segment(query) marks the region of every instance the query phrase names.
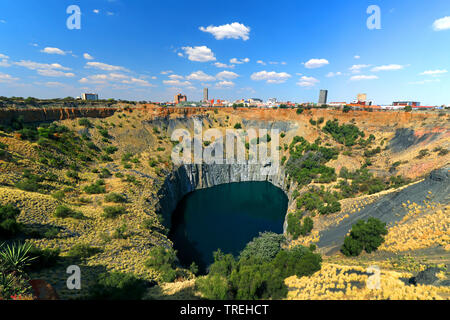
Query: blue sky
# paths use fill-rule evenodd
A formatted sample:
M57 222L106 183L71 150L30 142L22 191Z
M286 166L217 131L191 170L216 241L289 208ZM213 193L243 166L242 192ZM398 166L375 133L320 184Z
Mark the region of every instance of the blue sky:
M201 100L204 86L209 88L210 98L234 99L256 97L264 99L275 97L283 101L317 101L320 89L329 89L329 101L352 101L358 93L365 93L377 104L388 104L396 100L418 100L424 105L450 104L450 4L448 0L376 0L334 1L330 0L224 1L184 1L100 0L78 1L49 0L41 1L2 0L0 4L0 96L33 96L41 98L80 96L82 92L98 92L102 98L162 101L172 100L175 93L182 92L188 95L188 100ZM69 30L65 24L70 15L65 12L69 5L77 5L81 10L81 29ZM366 23L370 15L366 11L371 4L380 7L381 29L369 30Z

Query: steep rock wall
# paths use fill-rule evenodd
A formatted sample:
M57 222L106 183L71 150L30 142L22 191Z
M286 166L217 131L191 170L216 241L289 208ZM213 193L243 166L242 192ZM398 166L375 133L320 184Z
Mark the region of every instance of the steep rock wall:
M171 219L171 215L178 203L184 196L193 191L199 189L207 188L223 184L238 182L265 181L269 182L283 190L289 198L289 204L291 204L291 199L292 189L287 180L284 169L280 168L274 175L267 175L263 170L263 165L259 164L189 164L180 166L175 170L165 179L163 187L159 191L158 195L160 199L157 210L164 218L166 226L170 228ZM284 231L286 228L286 221L284 224Z

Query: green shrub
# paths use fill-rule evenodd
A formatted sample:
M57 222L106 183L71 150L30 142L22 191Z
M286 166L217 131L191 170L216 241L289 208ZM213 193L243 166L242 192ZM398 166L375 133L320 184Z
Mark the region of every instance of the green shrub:
M13 237L17 234L22 230L22 224L17 222L16 220L20 213L20 210L14 206L10 204L6 205L0 205L0 239L8 239Z
M99 275L96 284L91 287L90 294L90 299L95 300L140 300L146 291L145 281L136 278L133 274L116 272L107 272Z
M325 125L322 130L326 133L328 133L338 142L347 146L353 146L358 138L359 137L364 137L364 133L358 129L359 128L352 124L347 124L339 125L338 119L337 121L336 119L332 121L331 120L327 121Z
M263 232L265 233L260 233L258 237L255 237L252 241L247 244L245 248L241 251L240 255L240 259L248 259L253 258L262 261L271 261L277 254L281 250L281 246L286 240L284 235L277 234L272 232Z
M128 200L122 195L117 193L111 193L105 196L105 201L108 202L120 203L124 203Z
M109 146L104 149L104 150L106 153L111 155L118 151L118 148L114 146Z
M57 207L54 213L54 216L58 218L66 218L83 219L85 218L83 214L81 212L77 211L74 210L66 206L62 205L61 205Z
M103 180L99 180L94 183L94 184L87 186L86 186L83 188L84 192L88 193L89 194L97 194L106 193L106 189L104 185L104 181Z
M342 253L347 256L357 256L364 250L368 253L378 250L376 249L385 241L383 236L387 234L386 224L375 218L370 217L367 221L362 220L358 220L356 224L353 225L349 236L344 239L344 243L341 249Z
M79 119L78 122L79 125L82 126L90 128L92 127L92 123L87 119L85 118L81 118L83 119Z
M57 200L62 201L65 197L66 195L64 191L63 190L59 190L55 192L50 195Z
M311 232L313 228L313 220L309 217L307 217L303 218L303 214L301 212L297 211L298 212L289 213L287 222L288 224L287 228L287 232L292 236L294 240L298 238L300 236L305 236Z
M50 249L48 248L44 249L40 249L32 246L28 253L33 260L28 268L28 269L33 271L40 270L46 268L52 267L56 264L59 257L60 251L59 249Z
M99 177L99 178L103 179L108 178L112 176L112 174L107 168L103 168L100 170Z
M175 264L177 260L176 255L176 251L171 248L167 249L163 247L159 246L160 247L153 247L150 251L150 255L149 259L145 262L145 266L149 268L155 269L161 273L161 282L170 282L174 281L176 277Z
M242 127L241 123L237 123L234 125L234 129L242 129Z
M120 215L126 214L126 210L124 207L120 206L108 206L103 208L103 217L106 218L115 218L119 216Z
M103 251L99 248L90 246L91 245L85 244L74 244L76 245L72 246L68 252L68 256L73 258L84 259L88 258L101 252Z

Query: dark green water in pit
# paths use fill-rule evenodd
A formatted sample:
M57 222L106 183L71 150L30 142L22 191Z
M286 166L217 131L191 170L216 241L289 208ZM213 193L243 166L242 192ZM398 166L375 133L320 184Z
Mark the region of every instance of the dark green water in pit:
M183 198L172 215L172 226L169 237L173 242L178 254L181 264L187 267L194 261L199 267L200 271L204 272L207 266L213 262L213 252L220 248L225 253L231 253L237 256L247 243L261 232L270 231L277 233L282 233L284 220L289 200L282 190L267 182L241 182L221 185L192 192Z

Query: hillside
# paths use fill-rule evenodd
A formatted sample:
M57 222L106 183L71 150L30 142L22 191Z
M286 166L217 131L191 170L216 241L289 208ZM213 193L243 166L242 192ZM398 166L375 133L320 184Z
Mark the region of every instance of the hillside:
M175 129L184 128L193 133L193 118L201 119L204 129L215 128L223 133L239 124L243 128L279 128L283 169L277 184L288 194L290 202L289 214L301 212L299 220L310 216L315 227L305 235L294 237L288 231L289 246L316 244L324 259L322 270L310 279L320 287L321 275L332 274L339 286L356 280L335 270L358 270L375 263L386 270L386 278L407 293L398 296L372 295L357 286L349 293L336 291L336 298L446 298L450 292L444 287L414 289L398 279L411 277L431 266L449 266L449 189L448 178L450 139L449 112L376 112L311 109L298 113L295 109L163 108L145 104L131 107L57 108L50 109L0 110L0 205L12 205L20 211L16 221L23 226L8 241L25 240L38 248L53 250L60 256L55 263L30 271L30 278L44 280L51 284L63 299L93 297L89 290L71 291L66 288L66 267L71 264L80 265L83 271L83 282L87 288L95 287L99 275L106 272L126 273L145 283L146 297L187 297L180 293L189 291L188 297L195 298L200 295L194 288L195 276L192 271L175 263L168 269L157 268L148 261L156 254L155 248L171 249L173 243L167 238L170 214L162 205L168 199L167 190L178 190L177 200L192 188L204 187L205 183L186 181L182 184L175 180L180 176L170 157L174 143L170 138ZM352 258L344 257L338 250L353 223L369 216L378 217L389 224L386 240L377 252ZM303 280L293 277L285 281L291 290L287 298L325 298ZM310 171L301 171L305 162L312 159L316 162ZM401 265L390 262L407 256L411 259ZM307 197L318 199L317 205L306 206ZM212 176L203 179L217 183L223 181ZM439 276L448 280L448 269Z

